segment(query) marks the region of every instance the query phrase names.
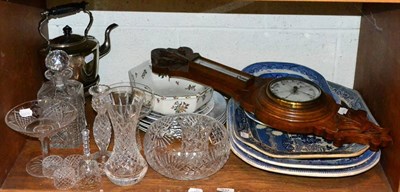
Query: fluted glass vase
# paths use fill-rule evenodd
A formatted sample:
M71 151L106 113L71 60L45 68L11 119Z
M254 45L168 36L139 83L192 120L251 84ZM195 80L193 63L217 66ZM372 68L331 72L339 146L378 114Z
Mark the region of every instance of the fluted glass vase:
M111 155L104 167L104 171L111 182L117 185L126 186L135 184L141 181L146 173L148 168L147 162L141 154L138 148L136 138L136 127L138 123L142 104L144 99L144 93L134 89L130 86L121 86L117 87L114 87L106 91L110 101L107 105L107 109L112 125L114 133L114 147Z

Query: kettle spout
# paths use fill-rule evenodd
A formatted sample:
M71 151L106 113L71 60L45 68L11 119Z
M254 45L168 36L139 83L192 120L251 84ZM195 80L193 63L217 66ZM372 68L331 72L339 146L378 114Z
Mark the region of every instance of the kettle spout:
M117 27L118 27L118 24L114 23L110 25L109 25L106 30L105 33L104 43L100 46L99 51L99 57L101 58L108 54L110 51L111 46L110 41L110 34L111 30L112 30Z

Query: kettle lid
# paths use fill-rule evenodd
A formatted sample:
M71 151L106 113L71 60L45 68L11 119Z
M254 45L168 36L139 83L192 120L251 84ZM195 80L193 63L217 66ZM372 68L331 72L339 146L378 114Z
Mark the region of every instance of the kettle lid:
M64 35L62 36L60 36L51 40L50 41L50 46L54 48L65 48L70 47L81 44L85 42L87 38L84 36L79 35L75 34L72 34L72 29L70 26L66 25L63 29Z

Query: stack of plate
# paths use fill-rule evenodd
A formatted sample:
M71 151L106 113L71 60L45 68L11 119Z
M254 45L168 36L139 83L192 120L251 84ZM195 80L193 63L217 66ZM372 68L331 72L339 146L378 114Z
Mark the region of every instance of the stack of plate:
M192 113L207 115L214 118L223 124L225 124L226 120L227 102L225 98L219 92L215 91L213 91L213 93L212 97L209 102L208 102L202 106L194 112ZM152 111L150 114L140 120L139 125L139 129L145 132L150 124L157 120L166 115L156 112Z
M227 126L231 141L231 146L233 153L247 163L262 170L291 175L314 177L341 177L355 175L367 171L379 162L381 151L376 152L368 150L369 146L358 144L346 144L340 147L336 147L331 143L320 137L313 135L291 134L279 131L267 126L255 118L254 115L243 110L235 100L231 99L228 103L227 122ZM301 75L299 76L313 81L321 86L324 91L333 96L337 102L341 102L354 109L361 109L367 111L369 119L374 122L375 121L361 97L356 91L339 85L327 82L319 77L315 76L316 72L304 67L293 64L281 63L258 63L245 68L244 71L255 75L271 77Z

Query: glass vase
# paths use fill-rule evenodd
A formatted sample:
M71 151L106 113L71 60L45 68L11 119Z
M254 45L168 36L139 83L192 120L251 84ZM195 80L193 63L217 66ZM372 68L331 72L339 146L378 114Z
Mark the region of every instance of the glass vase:
M107 91L107 96L109 97L109 101L107 104L107 109L112 125L114 133L114 147L111 155L104 167L104 171L111 182L117 185L124 186L133 185L141 181L146 173L148 168L147 163L139 151L136 139L136 127L138 123L142 104L144 99L144 92L135 90L130 86L120 86L112 88Z

